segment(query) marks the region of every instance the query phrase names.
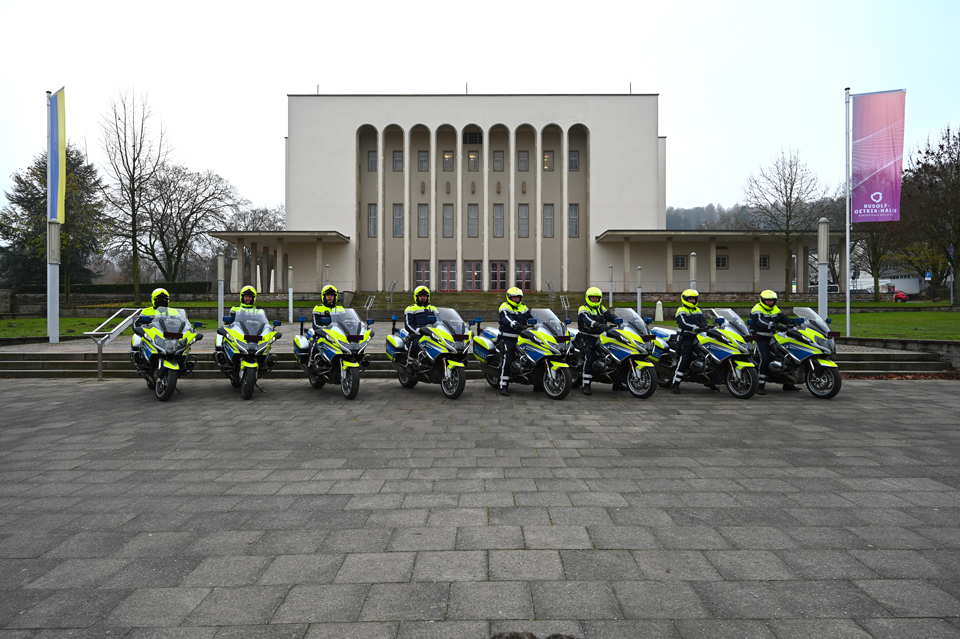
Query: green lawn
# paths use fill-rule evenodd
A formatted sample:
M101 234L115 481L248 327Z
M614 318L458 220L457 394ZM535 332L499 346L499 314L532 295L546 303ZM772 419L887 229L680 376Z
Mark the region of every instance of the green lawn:
M0 320L0 337L45 337L47 333L47 323L45 318L34 319ZM87 331L91 331L98 327L106 318L68 318L60 317L60 336L75 335L81 335ZM198 332L215 331L217 327L217 322L213 320L205 320L203 328ZM124 331L123 335L131 335L132 331L128 328Z

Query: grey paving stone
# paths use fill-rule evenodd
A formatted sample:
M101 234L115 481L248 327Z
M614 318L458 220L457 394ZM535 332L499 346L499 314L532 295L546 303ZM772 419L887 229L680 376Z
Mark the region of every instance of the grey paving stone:
M608 583L591 581L581 582L553 582L539 581L530 584L537 619L623 619L623 614L614 591Z
M116 626L139 627L166 627L179 626L210 592L209 588L142 588L134 591L113 610L107 620L108 624Z
M488 552L489 570L489 577L491 581L552 581L564 579L564 574L560 557L558 550L492 550Z
M698 620L679 620L675 623L682 639L776 639L775 635L763 622L755 620L723 620L702 619Z
M581 526L544 526L526 525L522 527L526 549L543 549L547 548L568 549L589 549L594 547L585 527Z
M698 551L664 550L640 550L632 553L636 562L646 579L658 581L679 581L720 580L721 576L713 565Z
M651 620L605 620L601 621L587 620L582 622L583 639L636 639L640 637L647 639L679 639L680 635L677 632L672 622Z
M767 620L767 625L772 629L778 639L808 639L812 637L828 637L838 639L868 639L872 636L853 620L847 619L817 619L813 620L791 619L778 620Z
M900 639L906 637L920 637L932 639L950 639L960 637L960 630L943 619L864 619L859 622L870 634L874 639Z
M887 580L859 580L852 582L895 616L912 617L943 617L960 615L960 600L928 582L921 580L909 580L905 579Z
M446 583L413 583L409 584L375 584L371 586L359 617L359 621L426 620L443 620L446 614L450 585Z
M486 551L448 551L434 552L422 551L417 554L412 577L412 581L429 581L433 582L442 581L456 582L467 581L485 581L488 575L487 556Z
M532 619L534 615L533 602L530 586L527 582L508 582L500 583L490 582L464 583L451 583L450 598L447 614L448 619L490 620L497 619Z
M112 576L109 580L101 585L106 588L170 588L178 586L186 576L192 572L200 563L203 559L199 557L170 557L168 558L140 558L128 561L123 568Z
M738 550L734 551L708 551L703 554L717 569L725 580L756 580L760 581L797 579L798 575L778 557L772 551L760 550Z
M871 578L877 575L866 566L858 561L848 552L836 550L786 550L776 553L804 579L840 579Z
M332 530L321 544L319 551L325 553L376 552L381 552L386 549L392 530L376 529L348 529L346 530Z
M303 639L395 639L399 626L399 622L356 622L352 623L314 623L309 625L309 630Z
M270 621L288 591L287 586L249 586L243 587L215 588L184 621L183 625L211 626L264 624Z
M637 582L614 582L613 587L622 609L627 619L693 619L711 617L710 613L694 589L687 583Z
M560 554L566 578L571 581L622 581L643 579L641 572L629 551L623 550L562 550Z
M427 621L402 621L397 634L397 639L485 639L489 636L488 625L487 621L445 621L441 622Z
M691 550L730 549L730 545L724 537L712 528L703 526L687 526L671 528L659 526L650 529L664 548Z
M518 526L462 526L457 528L456 550L481 550L504 549L520 549L524 548L522 529Z
M346 556L334 579L336 583L365 583L406 582L410 581L418 554L413 552L391 552L387 553L353 553Z
M73 559L64 561L42 576L24 586L28 588L51 589L93 587L102 585L126 565L126 561L119 559Z
M196 569L184 578L180 585L187 587L220 587L253 585L271 562L271 558L260 556L219 556L206 558L198 565Z
M277 624L275 625L242 625L221 627L216 631L215 639L302 639L306 634L309 628L308 624Z
M296 585L290 589L272 618L270 623L309 623L352 622L357 620L359 614L370 586L365 584L332 584L330 585Z
M529 633L541 639L547 638L554 634L570 636L579 639L583 638L582 624L577 620L572 619L560 620L538 620L525 621L495 620L490 623L490 630L491 636L495 636L499 633L520 632L523 638L528 639L522 633Z

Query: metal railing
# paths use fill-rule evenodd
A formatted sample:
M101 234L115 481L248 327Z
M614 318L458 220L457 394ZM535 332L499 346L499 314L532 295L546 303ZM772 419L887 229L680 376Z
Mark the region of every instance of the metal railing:
M84 332L84 334L90 337L97 344L98 354L98 381L103 381L103 347L111 342L125 330L131 326L140 314L141 308L122 308L93 330ZM110 323L127 312L127 315L121 319L119 324L115 327L109 330L104 330Z
M569 319L569 307L570 309L569 301L566 295L561 295L560 298L561 306L565 313L565 319Z
M555 303L556 293L553 288L552 281L546 281L550 302L551 309L555 309Z
M386 295L387 308L389 309L390 305L393 301L393 297L398 281L394 280L391 284L389 289Z
M376 299L376 295L370 295L367 299L364 305L364 309L366 313L365 319L369 320L369 311L373 308Z

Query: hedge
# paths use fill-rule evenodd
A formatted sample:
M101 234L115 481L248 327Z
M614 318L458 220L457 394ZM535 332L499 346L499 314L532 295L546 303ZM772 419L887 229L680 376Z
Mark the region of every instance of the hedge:
M204 281L196 281L192 282L146 283L140 283L141 294L150 292L156 288L164 288L172 294L203 294L212 292L212 282ZM134 291L132 282L123 284L71 284L71 294L123 294L132 295ZM41 294L46 292L46 285L27 285L18 288L18 292L26 294L31 293ZM63 294L65 289L61 286L59 292Z

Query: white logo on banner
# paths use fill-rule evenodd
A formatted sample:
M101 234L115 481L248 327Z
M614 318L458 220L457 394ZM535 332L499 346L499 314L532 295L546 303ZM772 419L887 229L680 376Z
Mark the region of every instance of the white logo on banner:
M883 198L883 196L882 192L876 192L871 195L871 199L876 203L880 203Z

